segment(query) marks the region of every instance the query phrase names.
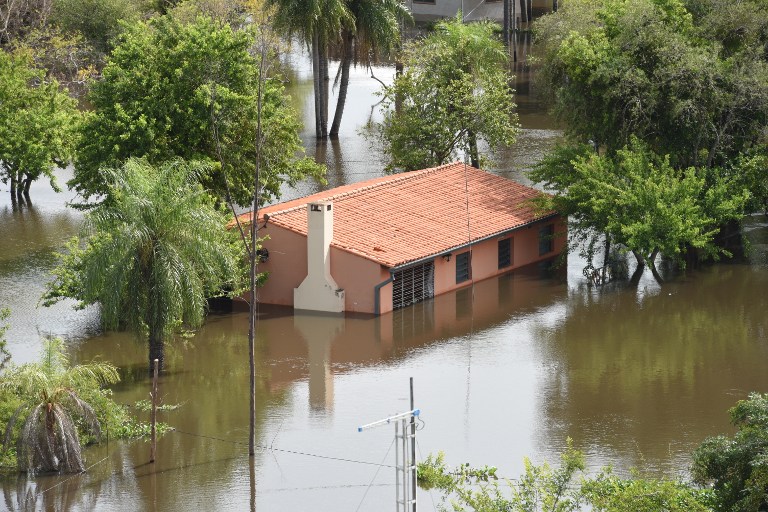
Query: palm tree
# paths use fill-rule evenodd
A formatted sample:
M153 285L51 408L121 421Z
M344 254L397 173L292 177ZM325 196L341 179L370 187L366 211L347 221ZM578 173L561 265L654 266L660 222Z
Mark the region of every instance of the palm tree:
M86 215L86 229L91 235L84 250L73 252L55 272L55 279L47 295L48 303L64 297L76 298L84 304L97 303L101 306L101 322L107 330L128 328L149 340L149 370L155 358L163 368L164 342L181 323L194 328L202 324L207 308L206 298L220 291L236 277L236 257L224 215L215 208L210 197L199 183L199 177L207 172L205 166L174 160L156 168L143 160L130 159L118 170L104 171L109 185L108 200L100 204Z
M266 7L275 8L275 25L290 37L298 35L311 50L313 67L316 137L323 139L327 137L328 88L328 43L337 40L343 27L351 25L353 21L345 0L267 0Z
M400 21L412 19L411 13L401 0L347 0L349 10L354 21L353 26L345 26L342 30L342 59L340 67L339 93L334 117L329 134L331 138L337 138L345 105L349 81L350 66L354 62L369 66L381 57L390 55L400 47Z
M62 339L57 338L45 341L40 362L10 368L4 373L0 383L0 391L13 393L24 401L13 415L6 428L5 444L8 444L11 434L18 419L26 415L17 444L17 458L19 469L26 472L56 472L75 473L85 471L78 432L78 425L97 439L100 435L100 424L94 410L81 396L83 391L96 390L103 385L119 382L119 376L115 367L107 363L94 363L71 366L63 348Z

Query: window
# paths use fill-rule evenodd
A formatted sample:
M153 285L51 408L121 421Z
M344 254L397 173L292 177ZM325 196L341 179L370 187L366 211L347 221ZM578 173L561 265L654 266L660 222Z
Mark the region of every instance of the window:
M467 251L456 256L456 284L463 282L470 279L471 275L470 253L471 252Z
M554 225L550 224L539 229L539 252L540 256L548 253L554 251Z
M434 297L434 266L432 260L421 265L411 267L398 271L393 274L393 309L399 309L422 301Z
M508 267L512 265L512 238L507 238L498 241L498 268L501 269Z

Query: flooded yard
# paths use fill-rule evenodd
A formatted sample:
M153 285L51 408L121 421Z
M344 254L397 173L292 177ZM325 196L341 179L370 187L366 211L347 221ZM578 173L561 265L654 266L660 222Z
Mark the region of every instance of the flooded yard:
M394 426L357 433L357 426L409 409L409 377L414 377L416 405L422 410L417 438L419 460L442 449L449 464L498 465L500 475L514 479L523 471L523 457L556 463L568 437L585 453L591 470L611 463L621 475L633 468L656 475L686 476L690 452L707 436L730 431L726 410L750 391L768 391L767 220L759 215L745 221L753 252L752 263L717 265L672 276L661 288L648 274L636 287L620 282L601 288L589 287L581 272L584 262L574 255L555 273L536 268L518 271L379 317L297 315L290 309L260 306L257 346L258 453L251 465L247 456L248 400L247 314L241 311L213 314L195 336L166 345L166 374L159 379L161 400L181 407L159 415L176 430L159 439L157 463L150 466L148 441L108 441L87 450L87 473L74 476L2 479L0 510L201 510L392 510L395 498ZM6 190L0 190L0 305L12 308L9 347L17 364L36 359L42 335L63 335L75 360L107 359L120 367L123 382L115 388L115 399L128 405L148 398L150 383L146 376L146 345L127 333L100 333L96 308L75 312L68 303L48 309L37 306L58 248L79 230L82 217L64 206L71 194L54 194L44 182L33 185L31 208L12 209ZM310 152L329 163L328 187L379 176L382 166L358 132L368 120L379 84L358 68L350 85L349 103L339 143L316 146L309 131L303 136ZM518 144L501 155L494 171L518 180L560 134L531 97L526 75L519 83L522 127ZM297 60L291 90L311 127L311 82L306 64ZM439 497L419 491L420 509L432 510ZM313 193L320 185L307 182L285 198ZM391 80L393 69L375 68L377 78Z

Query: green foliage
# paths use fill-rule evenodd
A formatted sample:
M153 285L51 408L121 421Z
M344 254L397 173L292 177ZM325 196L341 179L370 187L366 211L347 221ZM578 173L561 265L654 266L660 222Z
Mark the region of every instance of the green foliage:
M470 155L474 165L479 165L478 143L482 141L492 148L513 143L517 132L515 108L506 65L507 57L503 46L495 37L496 25L488 22L465 24L458 18L437 23L434 31L424 39L409 44L404 51L405 70L384 93L385 110L383 123L377 128L376 135L389 157L388 170L398 172L436 166L453 160L463 151Z
M138 2L130 0L58 0L53 3L52 21L61 27L64 32L81 34L95 49L103 53L107 53L112 49L114 41L123 30L121 22L129 23L139 19L140 15L140 6Z
M0 373L10 358L10 354L7 349L7 342L5 335L10 326L5 323L10 316L10 310L7 308L0 308Z
M703 484L713 484L716 500L716 510L721 511L746 512L756 512L768 508L768 395L755 393L749 395L748 399L739 401L729 412L732 424L738 429L735 435L731 436L722 435L706 439L694 453L692 472L695 480Z
M752 35L740 41L739 51L725 51L717 35L721 32L710 22L714 17L728 20L733 2L692 1L687 4L714 2L721 6L710 15L692 16L682 0L570 0L556 13L542 18L535 26L543 51L540 85L553 103L555 112L566 124L568 134L577 142L590 142L610 154L629 144L632 136L640 138L656 153L669 156L674 168L724 166L737 154L764 143L764 128L768 119L768 70L763 43Z
M62 342L59 338L45 341L39 362L11 367L0 377L0 387L4 403L12 396L21 403L8 420L6 428L5 445L6 450L14 433L18 435L16 443L19 470L30 472L79 472L85 470L81 453L79 432L87 433L98 439L101 433L101 423L94 407L85 397L93 397L103 385L114 383L119 380L117 369L108 363L93 363L71 366L64 350ZM21 430L15 430L18 420L23 420Z
M499 485L496 467L473 468L466 464L453 471L449 470L444 463L444 454L440 453L437 457L430 456L418 466L419 485L427 489L436 488L444 492L443 503L450 500L452 511L473 510L479 512L503 511L508 512L565 512L579 510L580 496L570 485L576 473L584 469L585 461L582 453L574 449L569 438L567 450L561 456L561 466L555 470L545 463L537 467L526 457L524 475L516 482L506 482L507 486L503 487ZM441 504L441 510L447 510L445 506Z
M584 481L581 488L585 502L590 505L590 510L597 512L706 512L712 510L712 493L706 490L698 489L686 483L678 481L639 478L623 479L612 474L611 469L606 469L594 478Z
M585 470L585 456L579 451L574 449L569 438L567 448L561 456L561 467L553 468L546 463L537 466L525 459L525 472L517 481L510 481L503 487L497 483L496 468L489 467L474 469L465 464L453 472L444 464L444 456L442 452L436 457L430 456L418 466L419 485L426 489L436 488L444 493L440 509L447 512L446 502L450 500L450 510L457 512L470 510L480 512L571 512L585 510L601 512L711 512L712 493L679 481L648 479L637 476L627 479L618 478L609 469L605 469L593 478L582 477L580 485L573 481L576 475Z
M142 160L130 159L121 168L104 172L107 179L110 201L99 204L86 215L86 228L89 233L83 248L70 244L70 254L63 258L44 298L47 305L63 297L71 297L85 304L100 303L101 321L106 329L129 328L141 336L148 336L150 345L150 369L154 358L162 359L162 344L179 324L195 327L202 323L207 306L206 299L232 284L236 257L231 232L225 229L226 217L212 205L212 200L199 183L199 177L207 170L202 166L173 161L156 168Z
M203 17L197 17L193 23L183 24L170 15L131 25L122 35L103 72L103 78L94 84L89 99L95 109L83 125L81 142L78 146L75 177L70 184L87 198L107 193L109 185L104 168L119 166L127 157L142 157L155 164L174 158L217 162L200 180L222 197L229 191L236 203L249 205L257 158L261 159L260 183L264 202L279 198L282 183L294 184L308 175L321 176L323 169L306 159L296 158L303 150L298 136L299 122L277 78L269 79L263 84L262 149L260 156L256 151L256 134L259 82L258 63L249 52L253 35Z
M706 171L693 168L678 170L671 166L669 157L661 158L633 137L630 145L615 152L614 156L601 156L588 150L587 145L559 149L537 166L531 176L533 180L552 188L555 195L544 201L571 217L570 229L593 236L604 233L615 243L634 253L640 263L654 268L654 258L660 252L670 258L680 259L684 250L694 248L709 256L716 257L724 251L714 245L714 237L722 223L741 217L750 195L744 186L725 177L716 169Z
M30 184L42 176L49 178L53 187L57 188L53 173L54 167L67 165L70 156L78 115L74 100L60 90L57 81L43 81L43 72L34 69L28 56L21 53L12 54L2 51L0 55L0 181L11 184L13 193L28 193Z

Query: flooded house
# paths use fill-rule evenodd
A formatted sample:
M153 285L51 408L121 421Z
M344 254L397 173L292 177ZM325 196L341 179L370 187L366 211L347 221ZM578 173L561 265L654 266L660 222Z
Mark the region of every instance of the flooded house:
M566 221L555 211L538 211L530 201L543 192L462 163L452 163L443 166L377 178L335 188L259 210L259 236L265 237L259 271L269 273L269 277L258 293L260 303L291 306L295 309L336 313L351 312L378 314L386 313L524 266L554 258L565 247ZM250 212L239 216L242 223L250 223L252 216Z

